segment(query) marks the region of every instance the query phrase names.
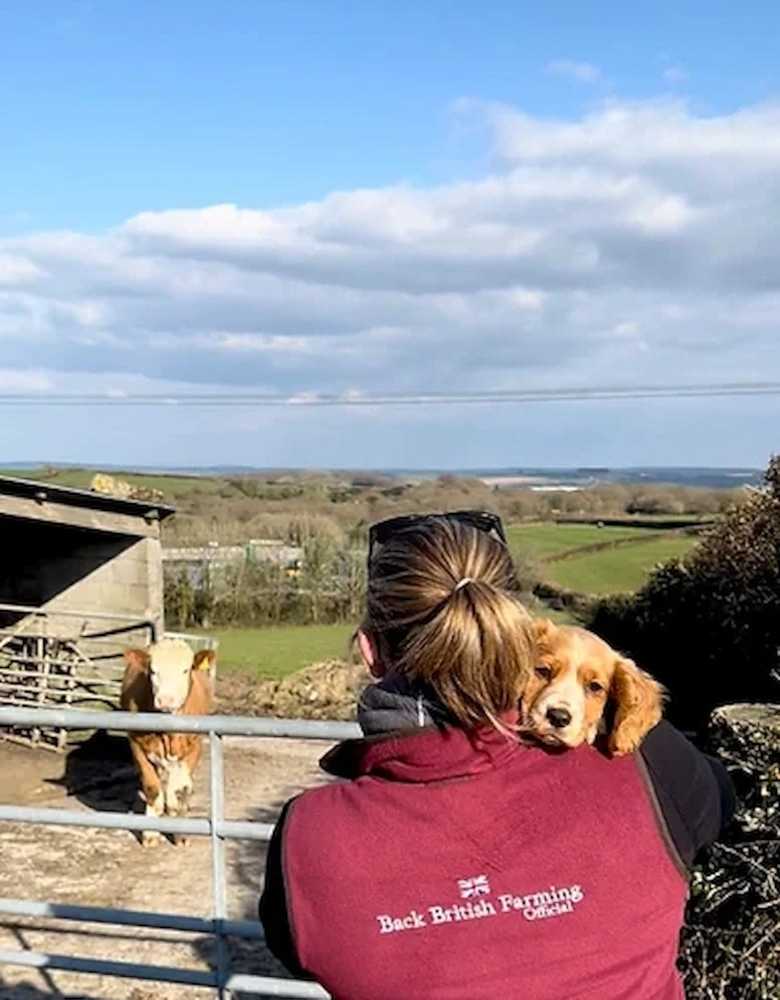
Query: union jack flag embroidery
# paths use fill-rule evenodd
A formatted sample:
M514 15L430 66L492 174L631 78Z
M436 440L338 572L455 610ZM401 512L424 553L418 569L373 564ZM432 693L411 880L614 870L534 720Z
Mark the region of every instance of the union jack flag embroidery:
M480 875L469 879L462 879L458 880L458 885L460 892L461 898L466 899L482 895L488 895L491 891L487 876Z

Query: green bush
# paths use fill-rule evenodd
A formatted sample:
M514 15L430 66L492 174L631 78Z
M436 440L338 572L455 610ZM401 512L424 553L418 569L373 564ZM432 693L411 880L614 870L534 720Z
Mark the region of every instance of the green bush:
M633 656L671 690L669 717L680 725L699 731L714 708L727 702L777 700L780 690L776 677L780 644L780 458L773 457L765 475L765 488L751 491L745 500L724 513L703 536L700 545L683 559L672 561L657 569L633 598L605 599L597 604L587 625L616 647Z

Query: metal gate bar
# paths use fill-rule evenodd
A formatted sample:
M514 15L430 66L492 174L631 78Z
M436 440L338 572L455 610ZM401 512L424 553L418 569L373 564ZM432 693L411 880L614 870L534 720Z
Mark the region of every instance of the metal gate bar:
M0 915L10 915L28 918L39 918L88 923L111 924L201 934L217 934L217 923L212 919L146 911L135 911L71 904L48 903L4 898L0 898ZM222 924L225 937L264 940L262 926L256 921L235 921L225 920Z
M218 988L216 974L169 967L140 964L27 951L10 951L0 950L0 965L6 964L41 969L108 976L203 987ZM230 991L308 1000L327 1000L328 996L317 984L288 979L242 975L235 975L228 979L224 988Z
M209 716L173 715L158 713L139 713L116 711L109 713L71 709L21 709L0 708L0 728L18 725L92 729L121 732L137 731L160 733L165 732L188 733L214 733L220 736L236 736L330 740L337 741L361 736L357 724L342 722L215 715Z
M97 813L8 805L0 806L0 821L64 826L149 831L211 837L213 915L211 919L103 908L0 899L0 913L214 934L218 958L214 972L23 951L0 950L0 964L166 982L213 988L219 1000L226 1000L234 992L294 998L327 998L327 993L316 983L271 977L231 974L228 966L227 937L263 939L260 922L227 920L225 839L268 841L274 829L272 824L224 820L223 736L343 740L360 735L359 727L348 723L222 716L173 716L160 714L0 707L0 731L4 727L28 726L86 730L197 733L210 735L210 803L208 819L161 818L116 812Z
M52 808L7 806L0 806L0 822L17 822L59 826L130 830L134 831L157 830L161 832L200 836L212 836L212 830L216 829L218 838L269 841L274 825L242 821L223 821L212 824L211 819L181 819L166 817L158 819L139 814L109 812L98 814Z

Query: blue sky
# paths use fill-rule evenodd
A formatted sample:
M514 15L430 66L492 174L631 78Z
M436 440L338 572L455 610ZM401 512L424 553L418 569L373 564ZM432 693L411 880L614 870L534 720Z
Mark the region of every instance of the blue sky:
M379 392L780 379L778 334L780 122L778 50L780 8L768 2L519 2L435 0L111 0L0 0L2 183L0 187L0 392L48 395L61 392ZM777 399L648 401L377 410L5 407L8 429L0 459L183 464L476 466L590 464L762 464L776 445Z

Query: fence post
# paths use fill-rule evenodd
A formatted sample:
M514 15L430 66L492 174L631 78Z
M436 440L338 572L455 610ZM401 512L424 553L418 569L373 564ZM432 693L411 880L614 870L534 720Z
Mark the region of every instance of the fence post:
M225 843L219 831L219 826L224 818L223 745L221 735L212 730L209 735L210 765L210 808L212 863L215 933L217 992L218 1000L230 1000L225 987L228 974L227 942L225 935L225 927L227 900L225 854Z

